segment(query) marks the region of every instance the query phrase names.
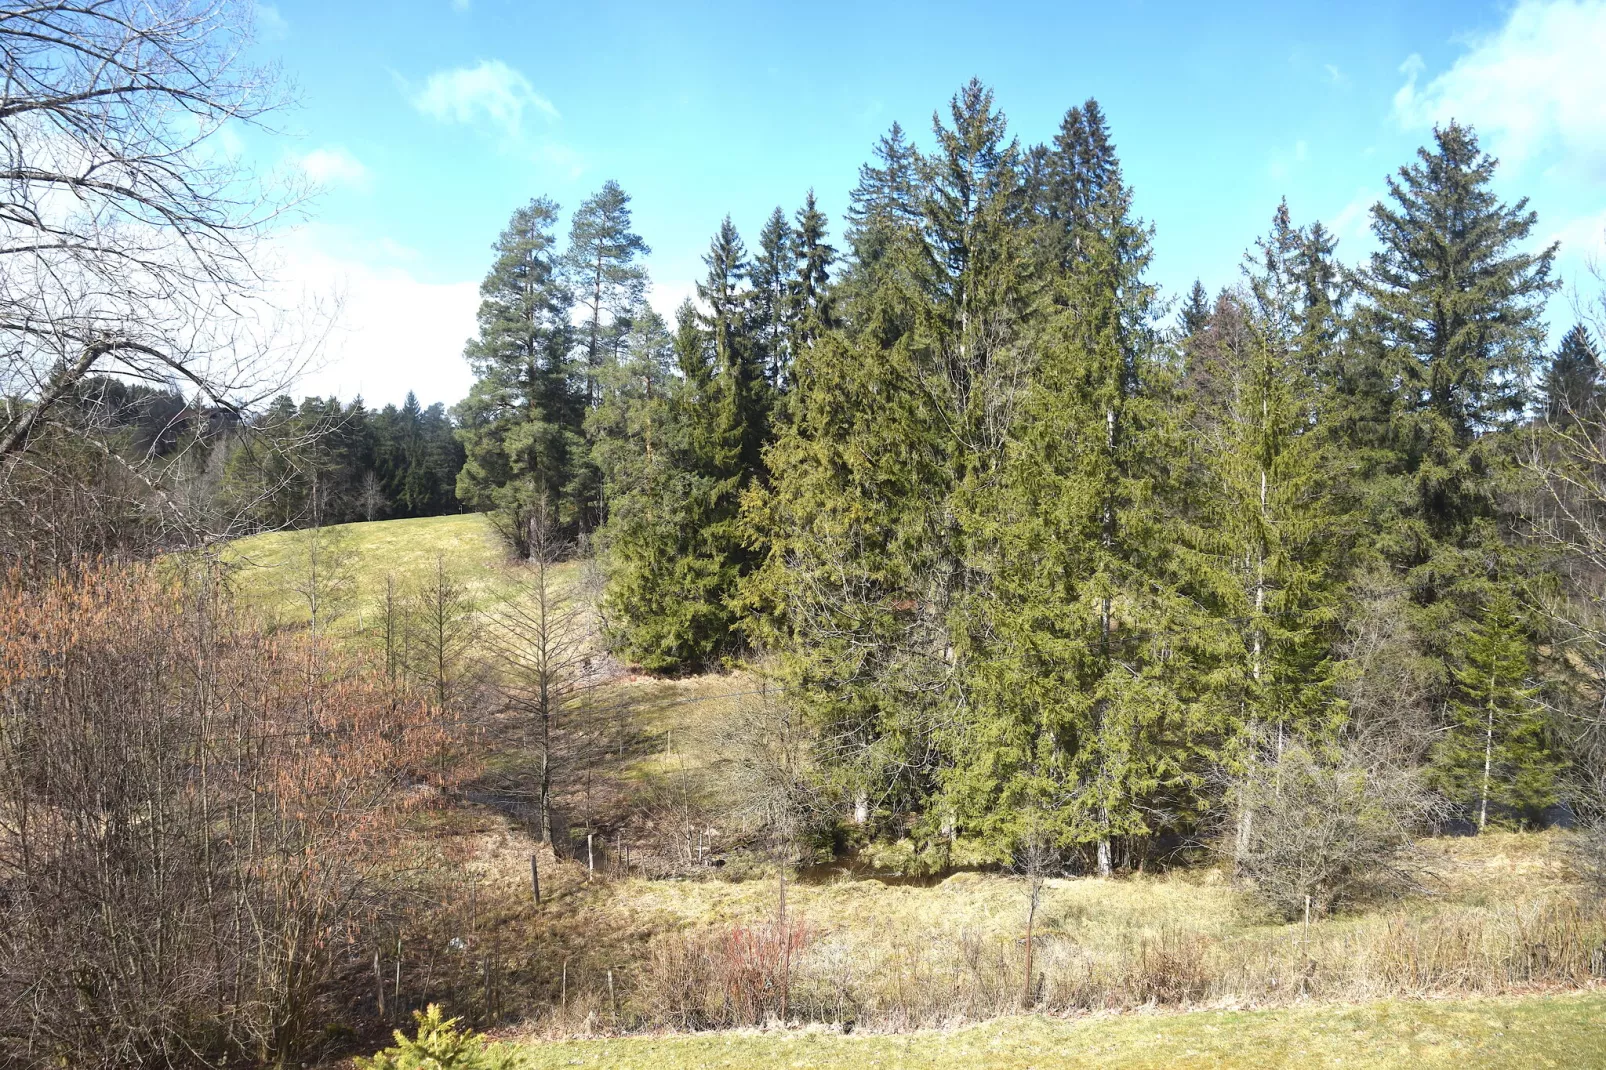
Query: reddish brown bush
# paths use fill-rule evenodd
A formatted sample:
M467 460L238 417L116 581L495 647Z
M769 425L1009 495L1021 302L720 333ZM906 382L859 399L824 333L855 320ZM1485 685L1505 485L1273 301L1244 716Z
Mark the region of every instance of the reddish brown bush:
M428 710L399 700L372 675L300 635L264 635L235 616L214 575L105 566L47 584L0 585L0 907L0 1064L183 1065L226 1055L267 1061L305 1054L337 1016L331 981L365 952L365 926L382 912L397 825L441 742Z

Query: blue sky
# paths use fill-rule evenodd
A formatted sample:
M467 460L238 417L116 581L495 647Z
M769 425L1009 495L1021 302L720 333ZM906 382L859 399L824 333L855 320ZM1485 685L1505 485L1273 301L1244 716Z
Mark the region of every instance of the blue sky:
M258 7L259 53L281 64L300 101L281 121L288 137L247 136L249 150L273 164L302 169L323 187L309 222L279 235L284 283L292 293L343 295L343 323L296 392L363 394L371 404L398 400L412 387L424 401L459 399L471 379L462 358L491 244L514 208L540 194L569 209L611 177L632 194L638 230L653 247L654 304L667 311L690 291L709 237L728 211L750 243L773 206L793 210L812 186L839 234L848 191L876 139L895 119L927 144L932 113L972 74L990 83L1023 144L1050 138L1066 108L1094 95L1106 109L1139 212L1156 226L1156 281L1174 295L1200 276L1212 289L1234 281L1240 257L1286 194L1297 223L1320 219L1341 236L1340 254L1353 262L1368 251L1366 208L1383 194L1385 179L1451 114L1478 127L1486 148L1502 157L1501 192L1532 197L1542 237L1564 240L1563 275L1583 283L1584 254L1601 248L1606 205L1606 0L1332 5L1113 2L1049 5L823 3L806 5L523 4L478 0L374 4L284 1ZM1551 310L1558 326L1572 315L1559 297Z

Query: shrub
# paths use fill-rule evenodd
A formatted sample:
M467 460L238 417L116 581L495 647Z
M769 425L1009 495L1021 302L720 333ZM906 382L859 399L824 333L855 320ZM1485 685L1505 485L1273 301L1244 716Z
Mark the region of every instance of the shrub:
M417 1038L410 1039L399 1029L394 1034L396 1045L380 1052L371 1058L359 1057L353 1060L357 1070L507 1070L514 1065L514 1053L509 1049L488 1043L482 1035L458 1027L459 1018L444 1019L440 1005L430 1004L424 1012L412 1012L417 1025Z
M1257 758L1232 784L1231 796L1235 804L1235 829L1227 844L1237 873L1257 898L1286 918L1298 918L1308 907L1314 916L1324 916L1344 902L1365 898L1383 898L1419 887L1427 860L1414 849L1415 836L1430 828L1444 804L1424 786L1419 769L1354 748L1340 748L1330 757L1297 742L1268 757Z

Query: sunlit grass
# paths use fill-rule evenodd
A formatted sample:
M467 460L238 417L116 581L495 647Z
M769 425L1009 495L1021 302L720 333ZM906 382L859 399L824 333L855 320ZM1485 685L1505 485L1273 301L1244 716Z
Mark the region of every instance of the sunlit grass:
M1606 996L1596 993L1450 1002L1399 1001L1352 1007L1304 1007L1248 1012L1145 1013L1067 1021L1040 1017L1005 1019L956 1030L880 1036L846 1036L819 1029L531 1043L521 1046L521 1064L531 1069L592 1066L631 1070L685 1070L709 1068L984 1068L1000 1070L1095 1067L1128 1070L1177 1067L1212 1068L1329 1067L1585 1068L1606 1066Z

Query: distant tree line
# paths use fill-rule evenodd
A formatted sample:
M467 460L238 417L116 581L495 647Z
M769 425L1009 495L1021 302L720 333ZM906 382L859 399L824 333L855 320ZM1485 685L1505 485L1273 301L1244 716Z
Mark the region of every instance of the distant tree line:
M469 355L479 381L457 412L467 456L458 497L497 515L517 548L537 502L599 549L607 576L603 616L616 654L651 671L685 672L763 655L813 729L831 784L868 829L911 834L937 857L963 837L1006 855L1040 839L1104 872L1194 838L1232 814L1245 858L1254 853L1254 784L1292 749L1332 774L1387 759L1469 824L1542 822L1558 805L1582 811L1598 719L1589 718L1588 628L1568 623L1586 586L1572 533L1535 530L1565 480L1554 435L1600 396L1598 353L1580 326L1547 358L1542 318L1557 249L1532 247L1535 213L1490 191L1495 166L1470 129L1452 122L1394 176L1371 216L1378 252L1346 265L1322 224L1299 225L1285 201L1244 256L1239 282L1212 296L1197 282L1174 314L1149 277L1154 229L1140 218L1099 103L1072 107L1050 142L1028 146L1011 134L990 90L973 80L934 118L929 149L893 125L859 175L840 253L811 194L793 215L776 208L750 251L728 217L713 236L697 292L669 325L648 308L627 196L612 182L578 209L566 247L557 240L558 206L543 198L518 211L499 241Z
M360 399L343 404L336 398L305 398L298 407L287 395L276 398L230 448L224 461L221 492L225 506L266 528L441 515L459 510L454 487L465 456L444 405L437 403L423 409L410 391L402 405L369 410Z

